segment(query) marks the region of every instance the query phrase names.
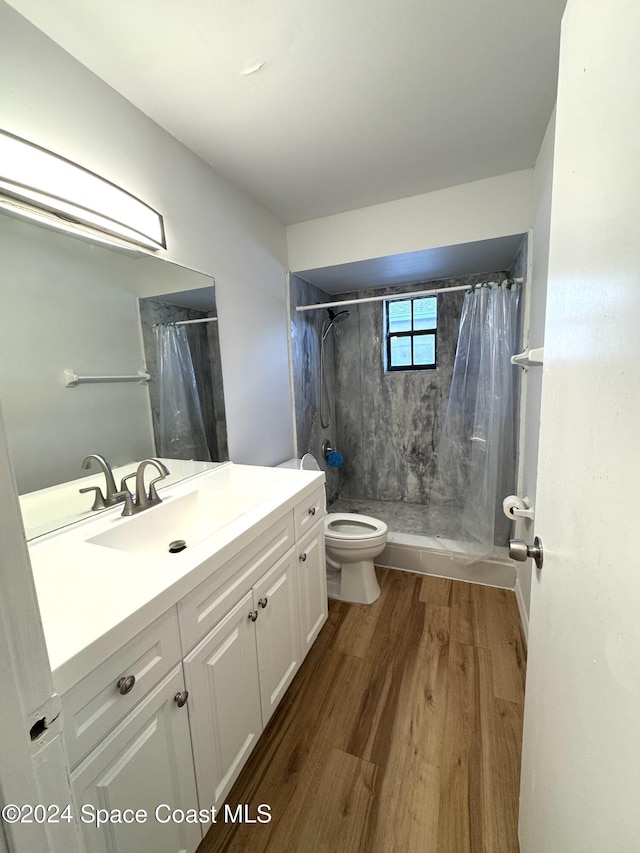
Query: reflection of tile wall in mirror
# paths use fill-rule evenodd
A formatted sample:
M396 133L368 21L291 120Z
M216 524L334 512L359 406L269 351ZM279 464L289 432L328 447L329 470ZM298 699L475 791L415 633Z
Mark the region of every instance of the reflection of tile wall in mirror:
M104 383L65 388L62 371L69 368L83 375L131 375L146 367L139 320L138 297L170 295L173 300L179 291L213 290L212 278L148 255L105 247L0 213L0 251L3 273L0 283L4 320L0 344L0 402L19 493L23 494L83 477L82 458L91 453L100 453L115 467L156 454L148 386L140 383ZM227 458L226 432L217 331L214 342L209 344L212 364L215 423L213 444L221 461Z

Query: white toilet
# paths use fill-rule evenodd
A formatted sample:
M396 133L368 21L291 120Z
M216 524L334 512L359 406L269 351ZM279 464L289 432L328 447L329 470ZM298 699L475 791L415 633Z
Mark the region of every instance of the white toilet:
M325 545L329 596L338 600L357 603L371 604L380 596L380 589L375 572L374 559L384 550L387 540L388 529L386 523L369 516L351 513L330 513L325 516ZM278 467L308 470L321 470L314 456L308 453L300 459L294 458L281 463Z
M381 595L373 561L386 547L388 529L386 523L369 516L351 513L328 513L325 518L325 543L328 572L340 570L340 582L339 591L334 587L331 592L331 597L344 601L368 604L372 603Z

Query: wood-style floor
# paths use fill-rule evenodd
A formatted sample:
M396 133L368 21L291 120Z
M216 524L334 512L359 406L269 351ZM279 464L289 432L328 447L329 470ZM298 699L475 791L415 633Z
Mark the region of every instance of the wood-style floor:
M253 817L259 804L269 804L273 820L267 824L214 824L198 852L228 851L321 853L517 853L517 812L525 668L525 658L515 597L508 591L396 571L377 570L383 593L371 607L331 601L328 621L227 799L230 805L249 803Z

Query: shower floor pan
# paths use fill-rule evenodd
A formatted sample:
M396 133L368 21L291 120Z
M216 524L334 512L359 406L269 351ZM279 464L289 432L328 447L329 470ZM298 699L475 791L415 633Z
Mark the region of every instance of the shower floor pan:
M491 556L472 563L463 562L455 556L465 553L464 543L435 536L428 531L425 507L420 504L385 501L375 501L339 498L328 508L328 512L352 512L371 516L386 522L389 531L387 545L376 561L377 566L460 580L508 589L514 588L517 571L513 562L508 556L507 548L495 547Z

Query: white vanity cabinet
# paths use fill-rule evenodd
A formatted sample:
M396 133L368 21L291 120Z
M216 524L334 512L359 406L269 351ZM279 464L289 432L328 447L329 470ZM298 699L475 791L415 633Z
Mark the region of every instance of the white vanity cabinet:
M199 803L202 808L217 807L223 801L262 732L262 724L257 653L254 624L249 617L254 612L252 591L249 591L224 618L184 660L185 679L190 695L190 718Z
M200 824L166 820L174 809L196 808L196 792L187 709L186 705L180 706L176 700L184 691L183 670L178 664L136 707L134 711L104 739L72 773L72 783L87 853L133 853L137 851L153 851L157 853L194 853L202 838ZM96 819L98 809L117 810L128 818L129 822L106 822L99 828ZM166 807L156 814L158 806Z
M181 649L176 609L171 608L65 693L62 698L66 741L72 767L71 779L86 848L89 853L127 853L147 849L169 853L192 853L201 841L201 827L196 824L161 823L156 819L155 808L161 804L180 809L195 808L197 801L189 724L181 659ZM93 818L97 809L145 811L145 818L140 814L129 823L108 822L99 828Z
M301 664L297 554L293 547L264 573L215 627L184 659L185 678L190 697L190 716L199 801L202 808L220 807L262 732ZM211 600L204 590L195 590L212 607L217 607L217 599ZM241 576L252 576L245 563L237 574ZM189 606L184 611L193 612L203 609ZM218 596L224 600L228 596L223 588ZM250 559L249 567L256 562Z
M253 597L262 715L263 727L268 722L291 682L302 661L300 634L297 555L292 551L269 571L253 588Z
M243 534L243 547L227 560L215 552L198 565L202 582L184 591L162 615L63 693L64 728L71 763L74 798L89 853L179 853L194 853L208 827L207 812L220 808L327 617L326 571L324 557L324 487L318 487L299 503L256 523ZM124 822L108 822L98 829L91 818L97 808L119 811L140 809L147 817ZM186 812L199 809L198 822L170 819L172 811Z

